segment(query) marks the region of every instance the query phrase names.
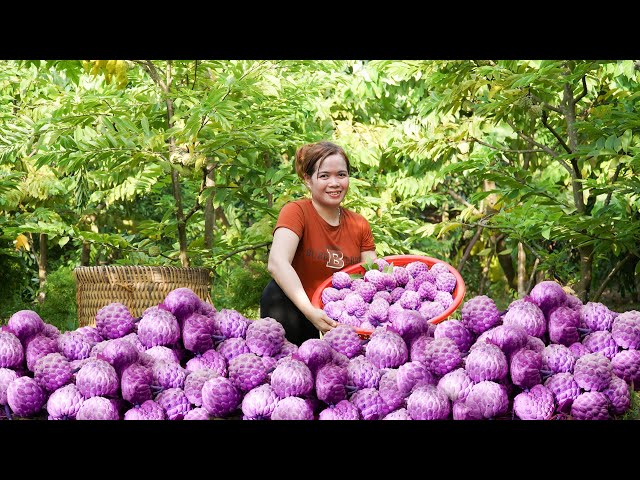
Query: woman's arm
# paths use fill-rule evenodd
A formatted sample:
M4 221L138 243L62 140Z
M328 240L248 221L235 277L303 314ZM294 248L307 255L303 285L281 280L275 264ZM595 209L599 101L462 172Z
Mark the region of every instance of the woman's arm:
M364 251L362 252L361 253L361 262L374 261L378 258L375 251Z
M293 258L299 243L299 237L291 230L282 226L275 231L268 261L268 270L272 277L288 297L313 325L320 331L325 333L338 324L328 317L324 311L313 306L310 301L303 287L299 277L292 265Z

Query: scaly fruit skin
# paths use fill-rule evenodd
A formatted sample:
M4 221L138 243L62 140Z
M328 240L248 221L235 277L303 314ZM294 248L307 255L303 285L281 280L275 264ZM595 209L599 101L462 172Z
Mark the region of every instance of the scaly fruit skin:
M202 387L207 380L220 376L217 372L209 368L202 368L197 370L190 372L185 379L184 386L183 388L188 399L191 403L197 407L202 407Z
M39 333L43 330L45 324L41 317L34 311L30 310L20 310L12 315L7 322L8 329L17 336L23 344L30 338Z
M613 372L613 368L610 360L601 354L597 353L591 353L578 358L573 369L574 378L579 386L583 389L589 391L601 391L608 387Z
M527 345L528 341L528 335L526 331L522 326L498 325L490 330L486 339L487 343L491 343L497 346L508 356Z
M17 378L18 378L18 374L14 370L6 368L0 368L0 405L7 405L7 389L10 383Z
M628 385L627 384L624 379L613 375L608 387L602 391L609 400L610 412L616 415L622 414L631 407L631 397Z
M430 301L423 301L418 310L421 315L427 320L430 320L442 314L445 310L444 306L440 302Z
M36 361L42 357L50 353L54 353L58 352L58 345L57 340L46 336L42 334L36 334L30 338L26 343L25 352L27 367L30 371L33 371Z
M435 284L438 290L441 291L450 293L454 291L457 283L456 277L448 271L447 272L437 273L435 280Z
M153 382L153 373L152 368L135 363L125 368L122 372L120 384L122 398L135 405L141 404L147 400L152 399L152 393L151 386Z
M147 400L140 405L129 410L124 415L124 420L166 420L166 414L163 408L158 403L153 400Z
M190 410L184 415L183 420L208 420L211 418L205 408L197 407Z
M524 348L515 352L511 358L510 363L510 373L512 381L514 384L525 389L529 389L542 382L541 370L542 366L542 353Z
M71 382L73 373L70 363L61 353L51 353L44 356L37 361L34 368L34 378L38 384L43 388L45 392L52 392L65 385Z
M135 326L134 319L129 310L124 304L117 302L113 302L98 310L96 314L96 328L99 334L105 339L112 339L119 338L133 331Z
M175 344L180 338L180 327L176 318L173 314L165 310L160 309L144 314L138 324L138 337L141 342L147 349L156 346L170 346Z
M504 379L508 372L508 364L507 359L504 353L498 346L488 343L481 343L471 350L465 360L465 369L472 380L476 383L484 381L498 381Z
M179 364L174 362L164 361L155 361L151 367L153 378L152 386L156 388L168 389L175 388L183 388L188 371Z
M622 313L613 320L611 331L612 336L615 341L621 348L628 349L634 349L638 350L640 347L640 312L633 310Z
M282 399L291 396L304 396L308 394L312 391L314 384L313 374L309 368L303 361L292 359L285 360L278 364L271 375L271 385L276 394Z
M82 366L76 375L76 386L86 399L95 396L110 396L116 394L120 384L118 376L114 368L108 362L98 359L93 359Z
M563 305L566 300L566 294L562 288L561 285L554 281L542 281L535 285L531 291L529 296L532 303L536 304L543 312L546 316L553 308Z
M286 340L284 327L279 322L269 317L265 317L249 323L246 331L245 338L247 345L252 352L261 356L272 356L279 352Z
M138 350L129 342L122 338L109 340L106 345L96 357L97 358L104 360L111 364L120 376L123 370L123 369L134 363L138 360L139 354Z
M332 274L332 287L339 290L345 288L349 288L352 282L351 278L348 273L339 271Z
M84 400L76 415L76 420L119 420L119 414L114 404L108 399L100 396L96 396Z
M329 343L323 339L312 338L304 341L297 350L295 358L304 362L308 366L312 373L316 373L318 369L332 361L333 355L333 349Z
M416 388L407 398L407 411L410 417L414 420L446 420L449 416L451 412L451 405L449 399L445 393L439 390L434 385L424 385Z
M474 384L473 380L471 379L464 368L458 368L447 373L438 380L437 388L447 395L451 402L463 401L465 400Z
M399 409L391 412L385 416L382 420L412 420L412 418L410 417L406 408L401 408Z
M47 397L46 393L42 387L32 378L25 376L17 378L8 385L7 392L7 404L15 415L19 417L30 417L36 415L46 403Z
M608 407L609 401L604 393L596 391L586 391L588 392L581 393L574 401L571 408L571 416L577 420L608 420L609 418Z
M347 398L347 393L346 386L348 382L347 368L330 363L319 368L315 377L315 389L318 399L330 405L334 405Z
M278 402L279 398L268 383L257 387L246 393L241 404L241 408L243 415L243 419L248 420L266 420L270 419L272 414L275 409Z
M339 325L323 335L323 341L327 342L334 350L345 355L350 359L362 353L363 349L362 344L362 340L356 332L354 327L347 325Z
M74 384L68 384L52 392L47 401L46 406L49 420L66 420L75 419L76 416L84 400L85 399Z
M611 362L612 369L614 374L624 379L630 386L633 382L634 390L640 390L640 350L622 350L614 356Z
M464 402L469 410L469 418L474 418L478 419L485 418L494 418L505 414L508 410L509 399L505 386L492 381L481 381L473 386Z
M245 339L240 337L234 337L226 339L217 345L216 350L218 352L225 358L227 362L236 356L245 353L251 353L251 351L247 345Z
M522 420L550 420L553 414L555 407L555 401L554 394L547 388L539 384L533 387L527 392L522 392L515 396L513 403L513 410L515 415Z
M586 354L592 353L586 346L579 342L576 342L568 346L570 350L573 353L576 358L576 359Z
M435 386L437 383L437 378L433 373L429 371L425 365L420 362L414 361L413 362L409 361L397 368L397 385L400 393L405 396L409 395L414 389L424 385L430 385Z
M406 343L400 335L391 331L375 330L366 346L365 353L366 357L378 368L396 368L405 363L408 358L408 351Z
M542 366L544 370L548 370L552 374L564 372L573 372L576 361L575 357L569 349L563 345L559 344L549 344L544 349L542 353Z
M167 309L180 321L182 321L192 314L200 309L202 301L190 288L182 287L170 291L162 302Z
M604 330L611 331L614 320L618 314L612 311L602 303L594 302L587 302L582 308L580 312L582 322L592 331Z
M509 307L502 320L504 325L519 326L525 329L530 336L541 337L547 332L547 321L543 312L536 304L523 300L519 300L512 303Z
M379 383L382 373L373 363L364 356L358 356L352 359L351 359L347 368L348 385L356 390L367 388L378 388Z
M321 296L322 305L326 305L327 303L342 300L343 297L339 290L333 287L327 287L322 291Z
M443 337L429 342L425 349L424 359L424 363L431 372L439 376L441 376L455 369L463 363L462 355L454 341L449 338Z
M606 331L596 331L589 334L581 341L592 353L599 353L611 360L616 355L619 350L619 346L615 341L610 332Z
M565 306L560 306L552 311L549 316L548 328L550 342L562 344L567 347L576 342L580 341L580 335L578 329L580 322L580 315L579 311Z
M580 387L575 380L572 373L563 372L555 374L546 379L544 386L548 388L554 395L556 402L558 411L568 413L570 410L574 400L580 395L581 391Z
M277 403L271 415L271 420L313 420L314 418L313 410L305 400L301 398L293 396L291 396L280 399Z
M202 391L202 405L207 411L211 415L215 417L223 417L227 416L237 409L240 404L242 396L240 392L229 379L222 376L219 376L208 380L203 384Z
M156 396L155 401L162 407L166 414L168 420L182 420L187 413L191 410L191 405L184 391L180 388L169 388L161 392Z
M381 418L385 409L385 403L380 394L375 388L367 388L356 391L351 397L349 401L357 407L363 420L377 420Z
M186 349L195 353L202 353L214 347L213 337L215 330L215 324L211 317L194 312L183 320L182 331L182 336L183 344Z
M233 358L229 363L228 368L228 378L239 391L243 392L247 392L265 382L267 375L267 371L260 357L253 353L245 353Z
M24 349L18 337L14 334L7 331L0 331L0 368L19 368L24 359Z
M358 408L353 404L347 400L342 400L337 403L321 411L318 418L320 420L360 420L361 418Z
M461 312L461 319L463 324L469 329L476 334L480 334L497 324L500 318L500 312L492 299L485 295L481 295L472 298L463 305Z

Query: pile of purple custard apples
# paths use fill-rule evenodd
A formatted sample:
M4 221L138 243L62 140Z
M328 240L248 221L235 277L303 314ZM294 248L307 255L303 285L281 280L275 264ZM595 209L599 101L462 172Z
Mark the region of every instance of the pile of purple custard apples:
M443 300L456 286L440 267L415 261L403 267L393 266L393 282L376 274L367 274L358 282L336 272L323 297L324 308L331 317L331 303L343 302L338 326L320 338L308 340L297 346L287 340L282 325L270 317L251 320L231 308L218 310L187 288L176 288L158 305L149 308L136 319L124 304L111 303L98 310L94 325L62 333L29 309L14 313L0 333L0 419L25 418L57 420L198 420L217 419L276 420L476 420L499 418L531 420L568 419L606 420L620 418L631 406L631 391L640 384L640 311L614 312L601 303L582 303L553 281L542 281L525 298L513 301L505 312L498 309L492 299L481 294L463 303L459 320L450 318L436 324L428 322ZM371 335L364 338L356 332L355 321L372 329ZM390 271L387 261L378 259L379 272Z

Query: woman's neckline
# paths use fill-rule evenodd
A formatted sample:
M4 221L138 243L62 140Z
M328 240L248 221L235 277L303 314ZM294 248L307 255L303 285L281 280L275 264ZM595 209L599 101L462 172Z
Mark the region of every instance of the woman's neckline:
M324 218L323 216L318 210L315 205L314 205L312 200L310 200L311 205L313 209L320 219L325 222L328 227L332 228L336 228L340 227L341 223L342 212L342 208L340 205L338 208L337 224L334 225Z

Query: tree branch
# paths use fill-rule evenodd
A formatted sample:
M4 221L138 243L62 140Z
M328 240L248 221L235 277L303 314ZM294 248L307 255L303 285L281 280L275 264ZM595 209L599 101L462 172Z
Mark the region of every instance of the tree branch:
M634 256L633 252L629 252L624 258L619 261L609 273L602 283L599 288L591 299L593 302L597 302L604 290L606 286L614 275L619 271L626 262Z
M474 137L469 137L476 142L480 144L499 151L503 152L524 153L541 153L545 150L537 149L511 149L496 147L480 140Z
M611 184L614 184L617 180L620 172L622 168L623 164L618 164L618 165L614 174L611 181ZM605 200L604 205L607 206L611 203L610 202L612 195L612 191L610 191L607 195L606 199Z
M471 251L473 247L479 239L484 228L483 226L479 226L476 231L475 235L467 246L463 255L463 256L458 265L457 270L461 271L464 265L468 259Z
M528 283L526 291L528 293L530 292L533 286L533 283L538 264L539 264L540 260L539 258L536 258L532 270Z
M530 94L532 99L542 106L547 109L555 112L563 116L563 112L560 108L545 102L535 95L534 94Z
M573 100L574 105L578 103L580 100L586 96L588 92L586 82L586 75L583 75L582 80L583 91L582 91L580 95Z
M153 63L149 60L133 60L133 62L141 66L162 89L165 92L167 92L167 86L163 80L162 80L161 76L158 72L158 70Z
M543 111L542 114L541 119L543 124L554 136L559 142L563 148L568 152L566 153L573 153L566 143L565 142L552 126L548 124L547 119L547 115L545 111Z
M472 208L475 214L481 215L483 213L482 212L476 209L476 207L469 203L461 196L455 192L451 189L448 190L449 195L459 202L470 208Z
M220 264L226 260L227 259L236 254L244 251L255 250L262 247L270 245L273 241L267 241L269 242L264 242L259 244L247 247L244 247L233 251L225 255L219 260L213 264L214 267Z

